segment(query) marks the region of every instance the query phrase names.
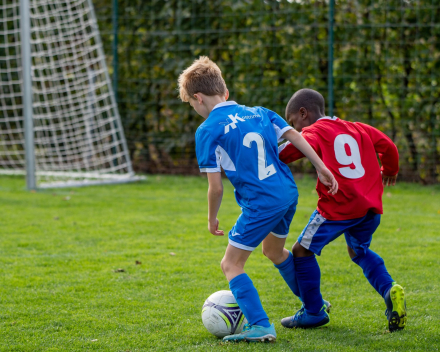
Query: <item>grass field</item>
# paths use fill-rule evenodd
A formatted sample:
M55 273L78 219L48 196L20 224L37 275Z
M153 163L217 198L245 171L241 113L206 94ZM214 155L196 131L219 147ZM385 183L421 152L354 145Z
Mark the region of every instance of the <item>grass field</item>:
M24 190L24 178L0 177L0 351L70 351L89 350L112 351L351 351L432 351L440 349L440 186L423 187L411 184L402 184L386 190L384 198L385 212L371 247L382 256L393 278L405 287L408 307L408 327L403 331L391 334L386 331L385 307L381 298L366 281L359 267L350 261L342 237L330 244L318 260L322 271L322 293L333 305L330 327L317 330L286 330L278 323L282 317L293 314L300 305L270 262L262 255L260 246L251 257L246 268L260 294L264 307L277 328L278 338L276 344L251 344L225 345L206 331L201 322L201 308L205 299L213 292L229 288L219 266L227 241L226 237L213 237L206 229L207 207L206 195L207 179L200 177L150 176L147 181L135 184L45 191L31 193ZM315 207L317 198L313 180L306 178L297 181L300 194L299 206L292 225L288 245L292 245ZM219 217L221 228L229 230L239 214L231 185L225 179L225 195Z

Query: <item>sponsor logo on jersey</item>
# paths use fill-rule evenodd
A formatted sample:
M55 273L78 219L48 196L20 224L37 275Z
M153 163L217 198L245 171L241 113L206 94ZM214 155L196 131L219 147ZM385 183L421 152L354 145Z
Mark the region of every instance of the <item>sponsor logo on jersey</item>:
M248 115L240 117L236 112L235 116L231 114L230 114L226 120L226 122L222 122L219 124L224 125L224 134L225 134L229 133L230 129L230 128L235 129L236 129L237 125L236 125L240 120L240 122L244 122L247 120L259 117L262 117L259 115Z

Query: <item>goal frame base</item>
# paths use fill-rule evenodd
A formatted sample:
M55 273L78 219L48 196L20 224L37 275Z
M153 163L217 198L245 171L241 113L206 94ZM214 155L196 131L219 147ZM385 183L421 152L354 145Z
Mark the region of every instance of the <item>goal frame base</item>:
M36 189L64 188L92 186L99 185L104 185L121 184L142 181L147 179L146 176L131 174L126 174L122 175L116 174L111 174L84 172L67 172L45 171L37 171L35 176L58 177L72 177L72 180L45 182L38 183ZM26 170L0 170L0 175L9 175L26 176ZM74 178L81 178L85 178L81 180L77 180Z

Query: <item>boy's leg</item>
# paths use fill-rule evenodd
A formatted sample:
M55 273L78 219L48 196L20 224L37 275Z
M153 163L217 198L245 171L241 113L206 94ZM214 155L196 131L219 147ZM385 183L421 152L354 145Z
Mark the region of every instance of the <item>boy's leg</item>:
M289 228L296 210L297 203L293 203L288 209L279 223L274 227L272 231L263 241L263 254L271 260L293 293L302 301L295 270L294 258L291 252L284 248L285 242L289 232ZM323 301L326 306L326 311L329 312L331 305L328 301ZM304 302L302 307L304 309Z
M286 238L281 238L277 237L271 232L263 241L263 254L274 263L274 265L279 271L279 272L291 290L296 296L300 298L300 292L298 287L294 264L293 256L291 252L284 248Z
M292 204L281 221L276 225L272 231L263 241L263 252L274 264L294 294L301 299L301 294L297 278L294 259L292 253L284 248L286 237L288 236L289 228L291 222L296 209L296 204ZM327 315L324 311L323 314L326 316L316 319L312 322L308 320L309 325L320 326L326 324L329 320ZM320 298L321 306L324 306L323 301L321 296ZM320 297L319 286L319 280L318 283L318 293ZM303 307L307 307L303 301ZM303 308L299 312L304 312ZM328 309L326 305L324 309ZM312 252L309 253L314 256ZM327 301L328 306L330 305ZM318 314L320 309L318 309Z
M406 305L403 287L395 283L386 268L383 259L369 248L373 234L377 228L380 222L380 215L369 212L362 223L349 229L345 234L349 254L353 261L361 267L365 276L369 282L384 299L387 309L386 313L388 321L389 331L402 330L406 325Z
M359 255L352 249L350 244L348 247L349 254L353 262L362 268L364 274L367 279L373 288L384 298L386 294L392 286L394 281L386 269L385 264L382 258L377 254L373 251L368 248Z
M328 302L324 303L320 290L320 269L314 253L306 249L296 242L292 250L294 257L295 267L297 280L303 303L303 308L298 311L294 316L285 318L281 320L281 324L285 327L290 328L313 328L327 325L331 321L326 311Z
M292 250L297 279L300 291L305 307L306 312L310 314L320 314L323 306L322 296L320 292L320 281L321 273L315 254L319 255L324 247L343 233L347 225L347 221L330 221L323 217L316 209L311 216L309 222L300 235Z
M299 299L302 303L301 294L299 288L295 270L294 260L293 256L291 252L284 248L285 242L285 238L279 238L276 234L270 233L263 241L263 254L274 263L274 265L279 271L279 272L291 290ZM324 304L325 304L327 313L329 313L331 306L330 302L323 300ZM302 307L304 308L304 302Z
M297 282L294 265L293 256L291 252L284 248L286 240L293 217L296 211L296 201L287 208L285 213L278 223L271 229L271 233L263 240L262 244L263 254L271 260L289 287L296 296L300 298L300 294Z
M240 308L248 321L242 333L234 335L228 335L223 338L224 341L266 341L275 341L276 335L274 325L269 323L268 317L263 308L257 291L248 275L243 270L246 261L251 253L251 251L241 249L228 244L225 255L221 263L222 269L229 282L230 288Z
M255 249L280 222L289 210L288 208L276 213L270 214L262 214L250 211L244 209L237 222L229 233L229 244L222 262L222 268L229 282L231 291L236 299L238 304L249 322L250 328L237 335L226 336L224 340L231 341L247 340L250 341L269 339L275 340L276 336L274 325L269 325L269 320L263 309L257 292L251 280L244 272L244 265L251 252Z
M306 226L293 247L292 251L294 258L294 264L298 286L305 309L298 311L296 315L292 317L284 318L281 322L283 326L291 328L297 327L304 328L308 328L322 326L328 324L329 318L326 313L327 301L325 305L320 292L320 279L321 275L319 266L315 257L315 253L319 255L322 249L326 245L341 235L346 228L347 222L328 221L316 211L312 215L307 226Z
M298 284L301 296L307 313L310 314L316 315L320 313L324 304L320 290L320 285L321 273L315 254L301 246L297 241L293 246L292 251L294 258L295 267Z
M221 265L223 271L228 279L230 288L238 304L248 321L248 323L242 333L234 335L225 336L223 340L228 341L253 341L276 340L276 334L274 324L270 325L268 317L263 308L257 291L248 275L244 273L244 265L251 252L259 245L283 215L284 211L266 216L243 209L243 212L238 219L236 223L229 233L229 243Z
M237 302L250 325L258 325L266 327L270 326L268 317L263 308L257 291L248 275L243 270L246 262L252 252L237 248L229 244L224 257L221 263L221 267L229 283L230 288Z
M348 247L352 249L349 254L353 262L354 262L361 267L365 276L369 282L382 297L385 298L385 296L392 286L393 281L385 266L383 259L376 253L369 249L373 234L376 230L380 223L380 214L375 214L371 212L366 215L364 220L360 223L352 227L345 232L345 236Z

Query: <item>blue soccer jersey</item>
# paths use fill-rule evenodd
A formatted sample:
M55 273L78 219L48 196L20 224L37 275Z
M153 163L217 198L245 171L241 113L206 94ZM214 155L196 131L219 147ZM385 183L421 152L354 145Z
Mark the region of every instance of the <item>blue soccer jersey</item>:
M222 167L235 189L235 196L239 206L248 210L269 213L284 208L297 200L298 196L296 184L287 165L280 161L278 155L278 143L285 132L292 128L278 114L262 107L247 107L231 101L216 105L206 120L198 128L196 134L196 151L200 172L220 172Z

